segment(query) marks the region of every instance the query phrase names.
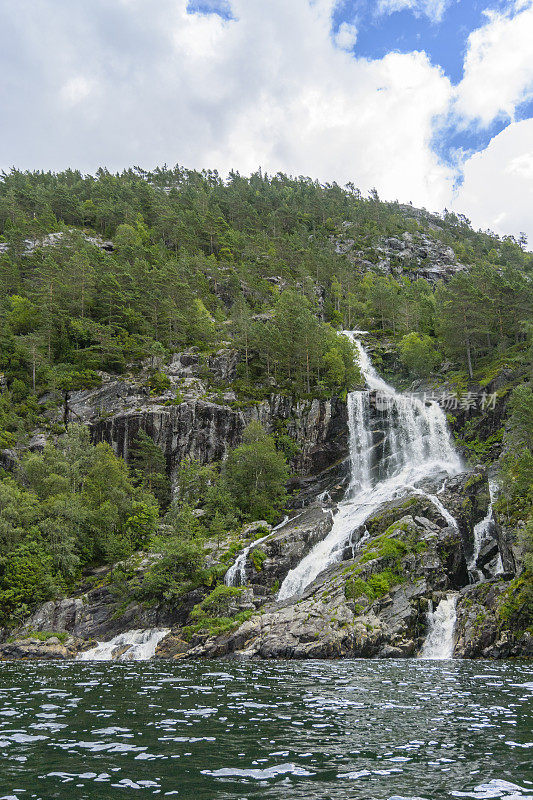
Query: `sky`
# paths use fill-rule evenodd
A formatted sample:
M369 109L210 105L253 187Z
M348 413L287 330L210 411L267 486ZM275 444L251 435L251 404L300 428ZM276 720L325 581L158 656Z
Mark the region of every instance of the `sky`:
M136 164L148 169L163 164L249 173L258 169L354 184L365 194L375 187L383 200L397 200L438 212L446 208L465 214L475 227L517 237L523 230L533 246L533 0L0 0L0 168L60 170L70 166L90 174L103 165L114 172Z

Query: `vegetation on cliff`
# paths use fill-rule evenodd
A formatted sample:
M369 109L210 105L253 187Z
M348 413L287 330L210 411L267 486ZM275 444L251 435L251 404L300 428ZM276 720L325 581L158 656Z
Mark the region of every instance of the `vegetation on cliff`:
M466 218L447 213L441 217L398 204L380 202L375 192L366 199L354 188L257 173L247 179L233 172L226 181L214 172L196 172L177 167L146 172L136 168L115 176L103 170L90 177L71 170L60 174L11 172L0 180L0 450L4 451L0 487L0 597L6 618L18 619L33 604L61 593L88 567L113 562L150 543L162 554L143 590L152 598L181 591L186 583L205 579L198 558L198 542L207 537L219 540L253 517L276 522L284 507L287 466L295 444L281 429L274 438L254 426L223 466L183 463L172 503L165 459L150 437L140 432L126 466L105 444L90 445L86 429L60 423L48 411L59 406L67 410L70 391L99 386L104 372L127 377L148 371L147 391L159 396L170 384L161 367L172 353L195 347L205 360L223 347L239 351L237 377L227 384L242 404L257 402L274 391L306 399L342 396L361 381L353 349L338 329L361 328L370 331L385 369L407 384L415 379L446 387L459 398L459 412L451 411L459 443L472 460L499 461L503 492L497 511L522 542L526 567L532 569L531 323L533 254L524 251L524 242L472 230ZM494 393L495 409L478 408L470 392ZM35 430L50 440L42 452L25 452ZM431 250L448 253L432 276ZM172 532L166 539L157 528L163 519Z

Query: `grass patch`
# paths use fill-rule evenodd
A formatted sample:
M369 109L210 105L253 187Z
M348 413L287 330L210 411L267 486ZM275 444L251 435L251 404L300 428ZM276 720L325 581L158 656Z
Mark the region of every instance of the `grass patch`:
M386 569L378 573L373 574L366 581L358 575L347 581L345 588L345 594L347 599L357 599L365 596L372 602L387 594L391 588L404 582L405 578L403 575L397 573L390 569Z
M8 638L8 642L20 641L21 639L34 638L42 642L45 642L54 637L58 639L63 644L70 635L69 633L64 631L60 632L29 631L22 636L13 636Z
M262 570L263 564L267 557L267 555L264 551L259 548L254 548L250 554L250 558L255 568L258 572Z

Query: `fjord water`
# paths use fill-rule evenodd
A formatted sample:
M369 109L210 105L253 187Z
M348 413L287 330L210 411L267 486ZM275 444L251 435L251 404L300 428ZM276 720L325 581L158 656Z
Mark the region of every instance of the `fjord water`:
M424 661L413 659L401 661L187 662L16 662L0 664L0 797L21 800L114 800L157 796L202 800L264 798L270 800L438 800L457 798L533 800L532 747L533 664L524 662Z

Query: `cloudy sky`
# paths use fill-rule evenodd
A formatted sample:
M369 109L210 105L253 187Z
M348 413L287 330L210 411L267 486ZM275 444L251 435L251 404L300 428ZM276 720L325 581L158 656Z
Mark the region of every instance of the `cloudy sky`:
M103 164L113 171L136 164L148 168L163 163L248 173L258 168L354 184L364 192L375 186L383 199L407 202L433 210L452 208L467 215L475 226L505 234L527 232L533 245L533 0L0 0L0 168L61 169L70 166L90 173Z

